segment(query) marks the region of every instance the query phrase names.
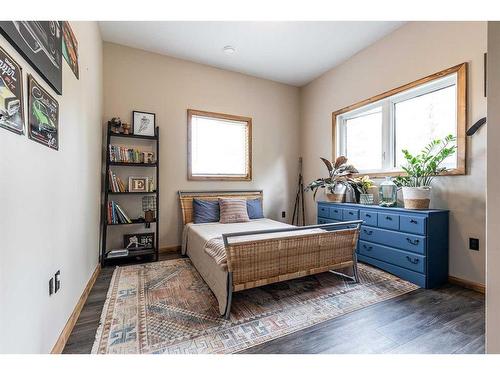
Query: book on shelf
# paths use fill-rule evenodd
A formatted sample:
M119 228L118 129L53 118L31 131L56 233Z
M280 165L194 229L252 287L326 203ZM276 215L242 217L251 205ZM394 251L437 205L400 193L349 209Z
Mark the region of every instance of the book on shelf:
M107 258L114 258L125 257L129 255L129 250L127 249L113 249L115 250L111 250L106 254Z
M127 192L127 189L120 177L119 177L114 173L110 170L109 171L109 176L108 174L109 184L112 193L113 191L114 193L118 192Z
M115 145L109 144L109 158L110 162L131 163L144 163L148 164L150 163L154 163L154 152L148 151L142 151L138 149Z
M127 216L125 212L116 202L112 201L111 200L108 204L108 224L123 224L132 223L132 220Z

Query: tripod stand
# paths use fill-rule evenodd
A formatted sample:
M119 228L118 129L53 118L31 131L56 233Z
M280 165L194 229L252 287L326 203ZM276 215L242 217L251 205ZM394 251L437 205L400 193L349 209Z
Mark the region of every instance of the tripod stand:
M298 187L291 223L292 225L303 226L305 225L305 216L304 193L304 188L302 170L302 157L299 157L299 172ZM300 215L300 211L302 211L302 215ZM302 221L302 224L299 222Z

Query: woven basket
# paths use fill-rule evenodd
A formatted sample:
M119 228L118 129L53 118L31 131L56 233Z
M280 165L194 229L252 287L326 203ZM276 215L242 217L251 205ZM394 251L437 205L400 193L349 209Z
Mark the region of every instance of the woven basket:
M430 204L430 197L431 191L430 187L403 187L403 191L404 207L408 209L428 209Z
M328 193L326 194L328 201L333 202L340 203L345 202L346 196L346 194L344 193L340 194L334 193Z

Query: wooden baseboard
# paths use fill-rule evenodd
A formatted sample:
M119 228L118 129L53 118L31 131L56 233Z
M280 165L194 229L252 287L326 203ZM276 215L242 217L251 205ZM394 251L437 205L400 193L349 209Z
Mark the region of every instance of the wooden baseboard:
M485 294L485 290L486 288L484 284L470 281L456 277L452 276L449 276L448 279L449 283L461 286L465 288L469 289Z
M99 274L101 269L99 263L95 269L87 284L82 293L74 309L61 333L52 350L50 354L61 354L78 319L82 309Z
M181 250L181 246L179 245L175 245L173 246L160 247L159 249L159 253L165 253L180 252Z

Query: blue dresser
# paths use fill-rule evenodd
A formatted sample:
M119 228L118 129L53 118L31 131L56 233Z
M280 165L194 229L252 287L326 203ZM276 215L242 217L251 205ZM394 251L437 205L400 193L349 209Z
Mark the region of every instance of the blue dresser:
M448 236L449 218L447 210L409 210L402 208L388 208L371 205L365 205L346 203L318 202L318 224L363 219L357 250L358 260L377 267L420 286L426 288L434 288L448 281Z

